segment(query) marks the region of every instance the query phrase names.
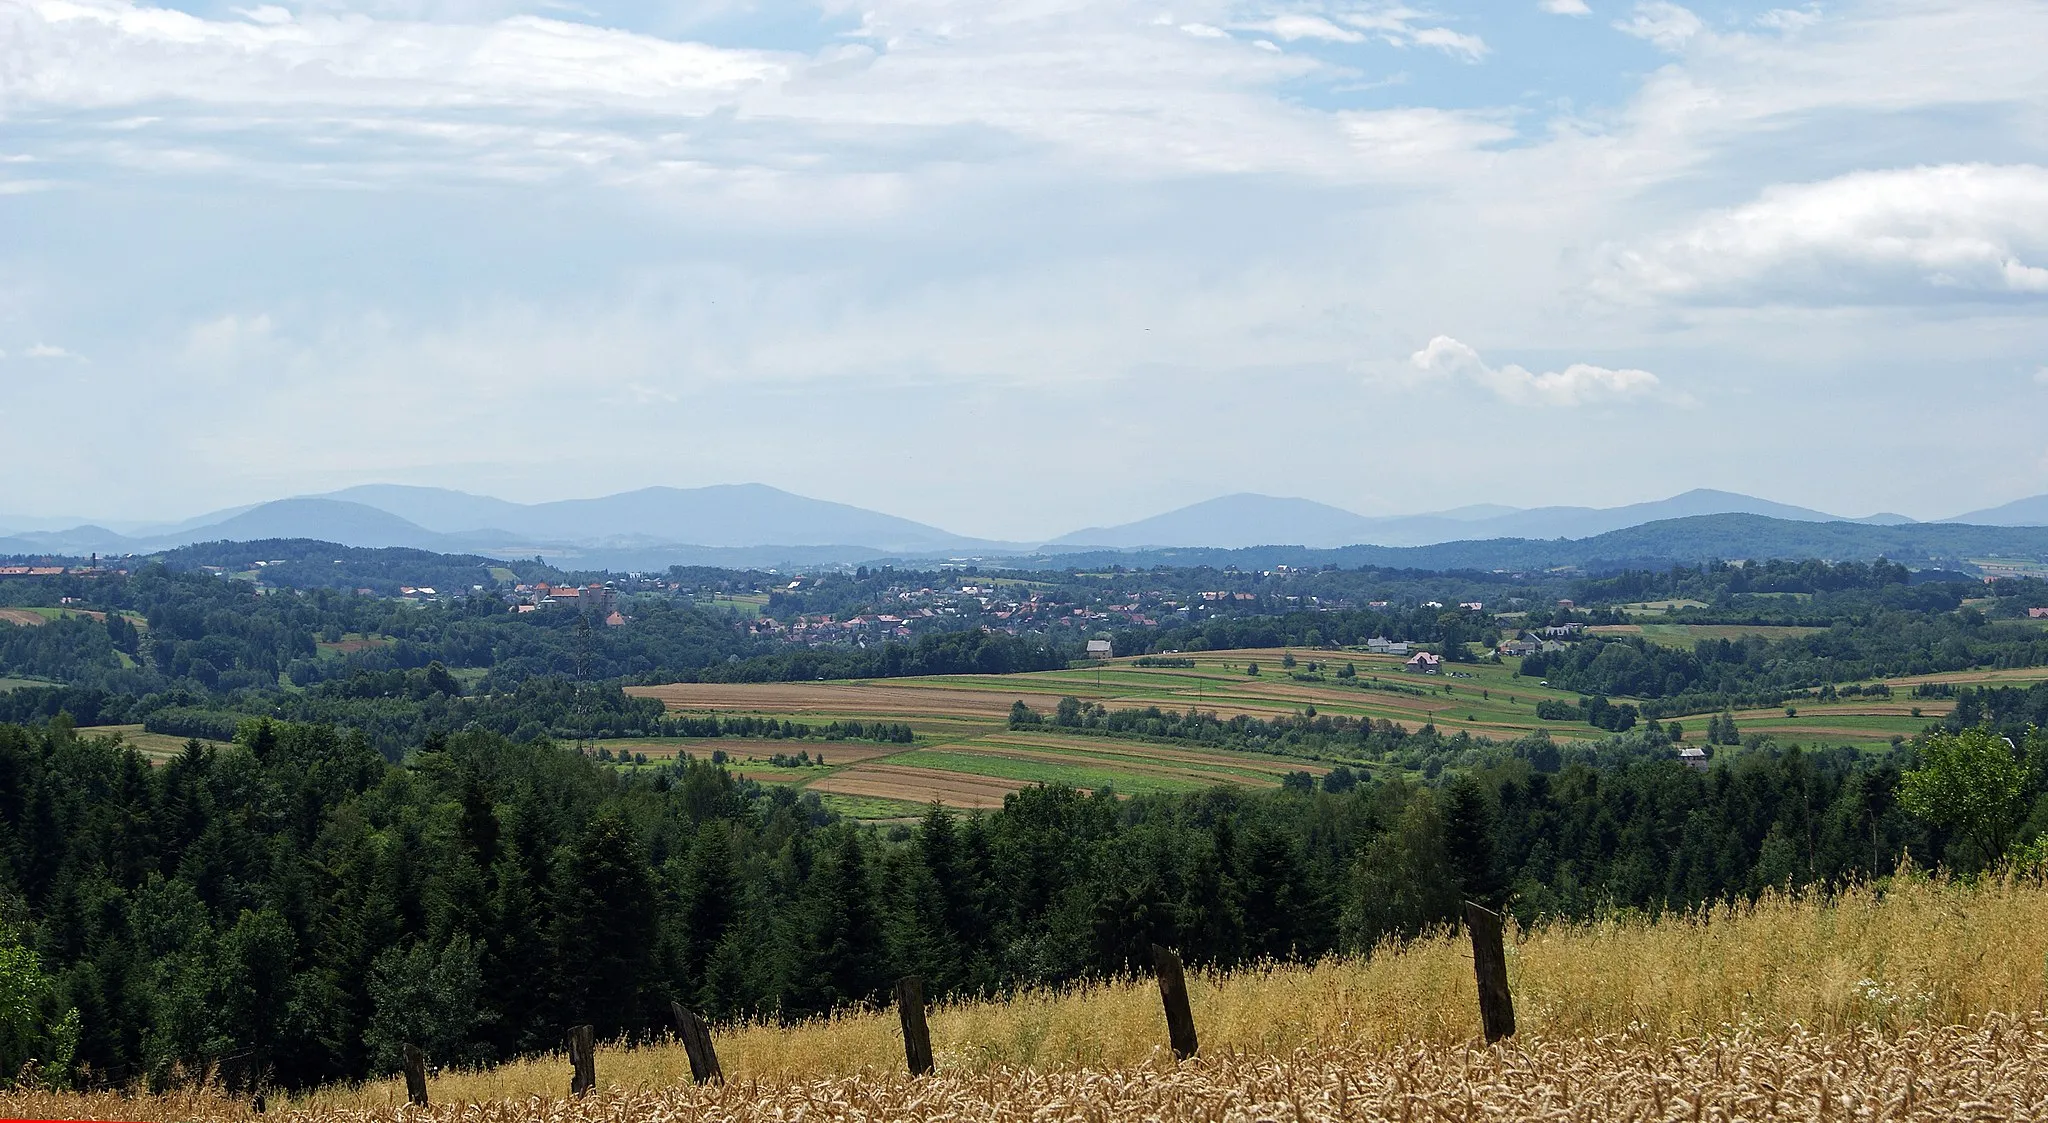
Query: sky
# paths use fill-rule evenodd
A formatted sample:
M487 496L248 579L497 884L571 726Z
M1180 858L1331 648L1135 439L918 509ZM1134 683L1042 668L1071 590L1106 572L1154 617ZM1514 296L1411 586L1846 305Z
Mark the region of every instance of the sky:
M2048 489L2048 0L1835 0L1799 5L1711 0L1465 0L1274 4L1203 0L700 0L309 0L299 3L0 0L0 417L8 515L150 520L373 481L429 484L530 501L753 480L996 539L1033 540L1242 490L1307 497L1375 515L1484 503L1613 505L1715 486L1850 515L1950 516Z

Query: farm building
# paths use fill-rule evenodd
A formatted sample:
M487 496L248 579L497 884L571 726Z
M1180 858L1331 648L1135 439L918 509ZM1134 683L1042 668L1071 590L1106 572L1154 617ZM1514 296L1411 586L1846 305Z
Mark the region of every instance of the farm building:
M1498 653L1503 656L1512 657L1525 656L1535 654L1542 649L1542 644L1536 641L1518 638L1501 643L1497 649Z
M1710 760L1705 750L1695 746L1682 746L1678 752L1678 758L1683 764L1695 769L1705 771L1710 765Z
M1367 640L1365 645L1368 652L1378 654L1405 655L1409 653L1409 644L1405 641L1392 641L1382 637L1374 637Z
M1416 654L1406 662L1405 667L1411 671L1433 674L1438 672L1443 662L1442 657L1433 653L1424 651Z
M1093 659L1107 659L1112 657L1113 649L1111 641L1103 639L1092 639L1087 641L1086 650L1087 657Z

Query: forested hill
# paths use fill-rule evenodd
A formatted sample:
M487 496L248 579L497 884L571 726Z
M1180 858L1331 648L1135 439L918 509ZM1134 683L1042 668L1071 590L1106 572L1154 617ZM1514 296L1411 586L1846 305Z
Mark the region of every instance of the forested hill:
M1135 568L1158 566L1257 569L1279 565L1406 568L1422 570L1537 570L1568 565L1596 572L1696 564L1719 560L1764 559L1890 560L1916 567L1968 568L1966 559L1989 557L2048 558L2048 527L1993 527L1950 524L1869 525L1860 523L1791 521L1747 514L1719 514L1658 521L1582 539L1535 540L1507 538L1452 542L1416 547L1352 546L1334 549L1311 549L1282 545L1229 550L1196 548L1047 554L1013 564L1046 568L1127 566Z
M1649 734L1610 742L1598 771L1543 738L1491 748L1463 739L1462 770L1435 789L1370 779L1344 791L1234 789L1126 800L1054 787L1021 791L999 811L961 821L935 810L916 829L866 830L833 819L783 786L754 787L701 760L623 772L566 749L475 732L432 742L405 767L387 765L362 737L313 726L248 723L231 749L192 748L159 768L108 739L80 735L63 722L0 729L0 891L10 921L0 945L21 1010L0 1047L0 1065L38 1059L50 1081L167 1082L233 1055L286 1088L393 1072L405 1041L420 1044L439 1065L468 1064L559 1046L562 1026L590 1022L602 1038L662 1033L671 999L726 1017L798 1018L882 998L893 978L917 972L940 1000L1136 970L1154 941L1176 946L1202 967L1359 952L1450 919L1462 898L1508 903L1522 918L1668 908L1891 871L1900 859L1984 858L1901 810L1897 762L1757 748L1709 775L1684 768ZM2038 769L2011 798L2024 807L2041 798Z

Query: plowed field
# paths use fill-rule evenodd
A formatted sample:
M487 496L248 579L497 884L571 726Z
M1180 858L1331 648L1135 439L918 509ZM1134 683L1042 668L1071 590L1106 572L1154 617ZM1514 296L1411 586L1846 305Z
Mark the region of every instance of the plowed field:
M936 800L949 806L968 808L1000 808L1005 795L1031 785L1024 781L926 768L878 763L867 763L852 766L811 782L807 786L815 791L925 803Z

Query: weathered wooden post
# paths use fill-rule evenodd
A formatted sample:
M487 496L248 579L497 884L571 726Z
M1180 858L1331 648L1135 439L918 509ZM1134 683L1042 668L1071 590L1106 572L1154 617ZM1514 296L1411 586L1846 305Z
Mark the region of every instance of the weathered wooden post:
M900 979L894 990L903 1032L908 1068L912 1075L927 1075L935 1069L927 1022L923 983L920 977L911 976Z
M578 1098L595 1088L594 1061L594 1028L587 1024L571 1028L568 1035L568 1050L572 1068L571 1095Z
M1503 939L1503 927L1500 915L1468 900L1464 906L1465 920L1471 939L1480 1010L1485 1038L1489 1044L1514 1034L1516 1027L1511 993L1509 989Z
M686 1051L695 1084L722 1083L722 1070L711 1041L706 1023L679 1002L672 1001L671 1008L679 1037Z
M403 1070L409 1104L420 1106L428 1106L428 1098L423 1051L414 1044L406 1043L403 1047Z
M1177 1058L1185 1061L1198 1051L1198 1039L1187 992L1181 959L1176 952L1154 943L1152 949L1157 979L1169 1032L1170 1044Z

